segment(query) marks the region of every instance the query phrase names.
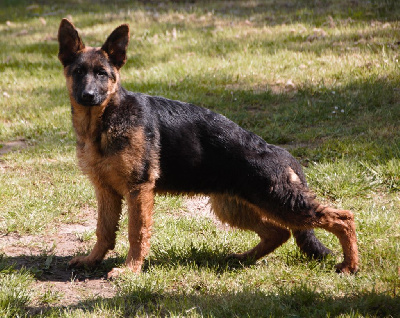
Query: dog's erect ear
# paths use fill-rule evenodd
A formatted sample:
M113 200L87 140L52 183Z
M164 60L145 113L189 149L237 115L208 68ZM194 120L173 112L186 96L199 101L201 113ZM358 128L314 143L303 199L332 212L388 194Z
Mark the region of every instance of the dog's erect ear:
M107 53L112 64L119 70L125 63L127 58L126 53L129 41L129 27L127 24L123 24L114 30L109 36L106 41L103 45L101 49Z
M76 55L79 51L85 48L85 46L80 38L76 29L72 23L66 19L62 19L59 29L58 34L59 50L58 57L61 62L64 66L64 67L68 65L72 62Z

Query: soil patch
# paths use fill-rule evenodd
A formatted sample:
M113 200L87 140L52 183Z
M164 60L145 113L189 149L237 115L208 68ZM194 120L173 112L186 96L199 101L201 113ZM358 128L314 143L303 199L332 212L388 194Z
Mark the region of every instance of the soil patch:
M0 156L17 149L23 149L28 147L26 140L22 139L19 140L11 141L4 143L0 143Z
M68 261L75 255L79 253L87 253L92 248L95 237L87 240L83 239L87 233L94 233L96 226L96 211L90 207L82 210L81 223L77 224L60 224L54 229L48 230L45 234L33 235L21 235L13 233L0 236L0 254L4 256L3 261L17 269L25 268L35 274L36 280L34 288L38 295L51 295L51 302L41 299L35 299L30 306L30 313L36 314L44 311L52 306L63 307L78 306L89 299L100 298L113 298L116 294L115 286L109 281L105 279L107 272L116 264L115 254L110 253L107 259L94 271L87 271L83 270L75 271L68 268ZM188 217L203 218L210 218L221 228L227 227L217 220L211 210L207 197L192 197L185 199L184 215Z
M40 295L53 295L50 303L41 299L35 299L31 307L32 313L38 313L50 306L65 306L78 305L81 301L98 297L109 298L114 296L116 292L113 285L104 278L108 270L105 265L100 266L98 270L87 272L83 270L75 271L68 268L68 262L75 254L88 252L93 244L93 240L86 241L82 239L83 234L94 232L96 227L96 212L92 209L85 209L81 224L61 224L54 230L49 230L47 234L33 235L20 235L12 233L7 235L0 236L0 253L4 255L4 261L17 269L25 268L33 273L37 279L34 287Z
M228 230L232 228L228 225L221 222L212 211L211 206L209 202L209 198L205 196L192 196L194 197L189 197L185 199L184 203L185 207L185 211L188 217L197 218L207 218L212 220L216 225L219 229Z

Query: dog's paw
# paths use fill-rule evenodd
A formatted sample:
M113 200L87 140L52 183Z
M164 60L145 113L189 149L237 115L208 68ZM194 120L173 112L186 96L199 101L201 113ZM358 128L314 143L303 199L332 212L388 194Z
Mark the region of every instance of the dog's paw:
M257 261L252 257L250 256L246 253L234 253L227 256L226 255L226 260L230 266L237 267L235 266L240 266L240 267L244 266L248 266L253 264Z
M96 262L86 256L76 256L78 257L74 257L68 264L68 268L91 268L95 266L96 264Z
M226 256L227 261L228 260L233 260L244 261L248 259L247 255L245 254L247 253L233 253Z
M126 272L127 268L113 268L109 273L108 271L107 278L109 280L113 280L120 276L121 275Z
M340 263L335 266L336 272L339 273L349 274L353 274L357 273L359 269L357 265L350 265L343 262L344 263Z

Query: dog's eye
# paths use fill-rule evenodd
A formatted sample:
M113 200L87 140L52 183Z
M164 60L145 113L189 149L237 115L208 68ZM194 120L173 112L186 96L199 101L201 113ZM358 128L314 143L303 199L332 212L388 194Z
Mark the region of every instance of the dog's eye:
M99 70L96 72L97 76L106 77L108 76L108 73L104 70Z
M82 75L84 72L85 71L81 68L78 68L74 70L74 73L78 75Z

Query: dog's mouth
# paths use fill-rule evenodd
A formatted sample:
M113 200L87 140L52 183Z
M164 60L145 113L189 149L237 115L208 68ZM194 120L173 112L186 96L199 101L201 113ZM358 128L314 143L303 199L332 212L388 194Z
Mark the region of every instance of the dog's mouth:
M82 101L78 101L78 102L80 105L89 107L92 106L98 106L102 103L99 103L95 101L86 101L80 100Z
M81 93L83 94L80 94L75 98L78 103L83 106L100 106L104 99L100 97L102 96L92 94L94 95L87 94Z

